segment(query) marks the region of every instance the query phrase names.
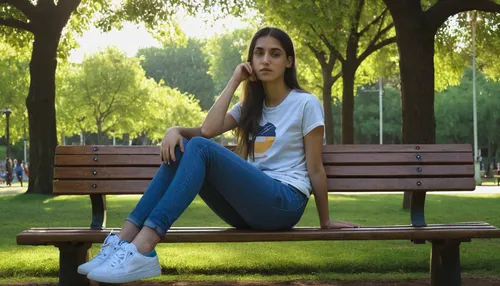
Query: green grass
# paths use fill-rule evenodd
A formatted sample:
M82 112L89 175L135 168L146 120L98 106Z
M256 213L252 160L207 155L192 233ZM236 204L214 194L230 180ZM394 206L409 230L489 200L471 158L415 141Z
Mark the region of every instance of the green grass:
M422 278L427 276L430 245L415 245L407 241L342 241L332 242L318 241L314 242L232 243L160 244L157 249L164 274L160 280L178 279L211 280L252 280L335 279L339 280L360 279ZM29 227L89 226L91 213L90 200L86 197L27 195L1 195L0 206L2 231L0 235L0 276L0 283L20 281L55 282L58 274L58 249L52 246L18 246L15 242L15 235ZM408 224L409 214L401 209L402 195L330 195L330 207L333 218L354 221L366 226L381 225ZM428 195L426 210L428 223L445 223L471 221L485 221L500 227L499 205L500 195ZM500 239L490 240L477 239L461 246L462 269L466 275L479 275L494 276L500 274ZM225 226L224 222L214 215L198 197L174 226ZM124 218L133 208L140 196L108 196L108 227L120 227ZM318 222L314 202L310 201L299 226L316 226ZM93 254L98 251L99 245L92 247Z

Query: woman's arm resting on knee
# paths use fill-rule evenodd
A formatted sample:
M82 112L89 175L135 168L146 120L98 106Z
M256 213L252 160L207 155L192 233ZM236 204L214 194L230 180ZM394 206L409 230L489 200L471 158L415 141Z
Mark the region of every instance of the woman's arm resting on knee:
M323 125L315 128L304 137L304 141L306 157L306 162L308 173L312 186L316 205L320 221L321 228L348 228L357 227L358 225L354 223L338 221L331 221L329 214L328 198L327 179L322 160L322 146L324 130Z
M214 134L209 134L205 133L202 131L202 127L183 127L177 126L171 128L176 128L182 137L189 139L194 138L192 137L202 136L209 139L226 132L233 129L237 127L237 123L235 119L230 114L226 114L225 116L223 125L220 131L220 133ZM211 136L206 136L209 135Z
M194 127L190 128L186 127L175 126L168 129L162 141L160 151L161 161L169 163L171 160L175 162L175 148L178 144L180 146L181 152L184 152L183 140L182 138L190 139L194 137L201 136L208 138L212 138L212 137L233 129L237 126L237 123L231 114L226 114L223 125L221 133L210 136L206 136L202 131L202 127Z

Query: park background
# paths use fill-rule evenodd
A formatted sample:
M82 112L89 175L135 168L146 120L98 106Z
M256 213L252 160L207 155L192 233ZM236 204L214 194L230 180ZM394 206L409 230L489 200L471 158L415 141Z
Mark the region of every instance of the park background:
M481 176L491 177L500 159L500 62L500 20L498 1L457 1L453 6L447 1L408 1L395 8L393 1L312 1L307 3L292 0L218 1L74 1L20 1L0 0L0 106L11 109L8 128L5 114L0 122L0 154L30 162L30 183L27 193L50 194L52 190L53 149L57 145L157 145L169 126L198 126L226 84L237 64L245 60L250 38L256 30L266 25L280 26L291 35L296 45L299 80L304 88L318 96L325 108L326 142L338 144L463 143L474 145L482 171ZM2 239L6 258L19 249L13 243L13 238L19 230L38 225L33 216L50 213L66 204L75 207L87 204L74 198L45 196L21 197L10 195L2 197L1 212L18 217ZM56 251L43 249L22 258L14 265L0 264L4 279L15 277L53 276L56 268ZM490 195L488 200L456 197L458 205L475 201L465 217L448 216L448 221L479 219L499 226L492 204L498 200L498 195ZM496 273L494 252L485 253L498 245L490 242L469 250L480 254L465 264L474 273ZM382 263L371 267L358 266L373 273L420 272L426 269L425 256L417 255L417 260L403 265ZM401 211L395 195L388 199L365 197L361 205L381 201L377 213L383 213L389 205ZM336 209L344 218L373 224L396 223L400 218L388 217L373 221L349 215L349 209ZM44 16L59 8L62 12L45 26L28 20L36 9ZM226 270L242 268L241 273L264 273L265 266L255 259ZM293 274L310 271L299 263L295 268L276 260L269 271L277 273L288 267ZM129 201L116 198L117 208L124 208L110 224L119 225L119 220L133 205L134 197ZM173 272L184 272L194 267L193 273L211 272L210 267L183 264L183 257ZM444 196L430 198L428 204L435 204L438 217L454 211L439 207L439 202L456 199ZM85 219L56 217L57 224L87 225ZM222 144L235 143L231 133L214 139ZM47 268L31 267L31 259L48 261ZM311 209L302 225L315 225ZM196 215L187 224L199 225L204 222ZM352 259L369 260L361 251ZM326 273L338 266L326 263ZM357 272L358 267L342 268L347 272ZM362 244L361 249L373 249L373 244ZM336 203L352 199L341 195ZM46 48L56 42L57 52ZM206 225L221 225L215 218ZM278 256L282 249L276 248L271 256ZM51 52L57 59L57 67L51 59ZM38 3L32 10L26 3ZM395 261L388 256L379 261ZM227 269L224 261L218 269ZM57 28L62 34L61 40L57 36ZM238 91L232 104L239 99ZM375 246L387 251L381 244Z

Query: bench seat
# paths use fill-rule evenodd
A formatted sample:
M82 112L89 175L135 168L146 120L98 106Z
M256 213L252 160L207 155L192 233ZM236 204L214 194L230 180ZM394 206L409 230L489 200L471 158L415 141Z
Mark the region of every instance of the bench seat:
M326 240L425 240L453 239L464 240L469 240L473 238L500 238L500 229L485 222L469 222L465 223L445 224L430 224L425 227L397 226L383 226L363 227L356 229L325 230L314 227L297 227L289 231L266 231L240 230L224 227L172 227L162 241L170 243L205 242L250 242L273 241L303 241ZM17 244L22 245L53 245L61 243L102 243L109 233L118 233L120 229L109 229L95 230L87 228L32 228L21 233L17 236Z

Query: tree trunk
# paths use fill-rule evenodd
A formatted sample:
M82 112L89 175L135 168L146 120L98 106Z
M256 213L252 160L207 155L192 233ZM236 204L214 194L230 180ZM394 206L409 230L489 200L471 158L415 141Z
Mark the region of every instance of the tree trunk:
M144 145L149 145L148 142L149 144L148 132L144 133L143 133L141 137L141 144ZM221 136L220 136L221 138L223 137Z
M104 139L104 137L102 133L102 122L98 122L97 125L97 145L101 145L104 143L102 143Z
M350 62L345 62L342 66L343 94L342 92L342 144L354 144L354 83L356 68Z
M325 117L325 121L326 143L329 144L334 144L334 124L332 108L332 91L333 79L330 71L330 75L323 74L323 101Z
M61 31L56 28L45 26L36 31L34 36L33 50L30 65L30 86L26 104L28 110L29 124L29 133L30 147L29 151L30 165L29 187L26 193L33 193L52 194L53 170L55 149L57 142L55 108L55 75L57 64L56 55L61 33ZM47 25L51 25L50 21Z
M402 144L435 144L435 138L434 89L434 64L433 60L434 52L434 44L435 30L428 26L422 12L417 10L415 2L397 1L386 1L391 12L395 24L400 60L400 67L402 94ZM411 192L405 192L403 204L403 208L408 209L410 200Z
M422 33L419 35L412 33L400 45L401 70L402 78L402 130L403 144L413 144L417 143L422 144L426 143L431 144L435 143L435 126L434 103L434 68L433 64L434 48L434 34L428 33Z

